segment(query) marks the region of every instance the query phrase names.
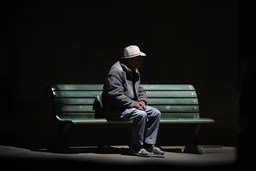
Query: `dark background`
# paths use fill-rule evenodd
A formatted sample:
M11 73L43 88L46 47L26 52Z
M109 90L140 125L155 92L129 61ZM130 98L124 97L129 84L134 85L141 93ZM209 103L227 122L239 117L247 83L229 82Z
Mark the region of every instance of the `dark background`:
M5 10L3 21L7 21L9 27L2 32L2 55L1 60L3 73L2 88L2 111L0 117L0 143L4 144L28 147L39 144L44 145L50 143L56 127L51 117L51 106L49 97L45 89L46 83L102 83L110 66L123 55L123 48L128 45L136 43L147 55L140 69L142 77L142 83L188 83L194 85L198 94L200 105L201 116L215 119L216 123L202 126L200 132L200 140L201 144L237 146L237 134L239 130L238 102L240 86L244 71L248 62L247 58L239 58L238 47L239 16L240 6L239 1L184 1L177 0L148 3L127 3L116 1L90 3L61 2L57 3L35 2L22 2L10 4L1 7ZM83 140L86 135L80 135Z

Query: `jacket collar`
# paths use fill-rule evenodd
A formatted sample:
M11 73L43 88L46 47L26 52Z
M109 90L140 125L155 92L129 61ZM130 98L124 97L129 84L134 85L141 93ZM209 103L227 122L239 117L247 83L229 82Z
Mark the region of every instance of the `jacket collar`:
M132 70L131 69L127 67L128 66L123 63L119 61L121 67L126 71L132 73ZM134 71L137 72L137 69Z

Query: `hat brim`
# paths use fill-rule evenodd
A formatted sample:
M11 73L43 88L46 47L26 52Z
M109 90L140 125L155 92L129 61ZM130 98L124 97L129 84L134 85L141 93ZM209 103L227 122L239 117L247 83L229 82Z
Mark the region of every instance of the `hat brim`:
M122 59L127 59L141 56L146 56L146 54L142 52L140 52L140 53L135 55L122 57Z

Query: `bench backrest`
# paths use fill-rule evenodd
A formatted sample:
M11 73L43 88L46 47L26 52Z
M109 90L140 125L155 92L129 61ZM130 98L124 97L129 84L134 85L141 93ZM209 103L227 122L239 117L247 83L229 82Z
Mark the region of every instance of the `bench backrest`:
M199 118L199 105L197 95L195 90L193 86L189 84L142 84L147 93L148 97L148 104L159 109L162 113L162 120L166 119L189 118ZM103 85L101 84L58 84L50 86L54 103L54 115L59 119L65 120L82 119L94 119L94 112L92 108L94 99L97 95L101 94Z

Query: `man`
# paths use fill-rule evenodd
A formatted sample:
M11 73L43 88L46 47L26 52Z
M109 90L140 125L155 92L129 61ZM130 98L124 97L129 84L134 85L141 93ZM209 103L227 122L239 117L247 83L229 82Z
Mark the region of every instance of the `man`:
M138 69L141 65L142 59L146 54L140 51L139 47L135 45L132 45L124 48L124 56L111 67L107 76L106 81L103 88L102 98L105 114L107 120L132 120L133 125L132 136L132 144L130 147L134 154L141 156L149 156L152 154L160 155L164 155L164 152L159 148L155 146L156 141L158 133L160 119L161 117L161 112L157 109L147 105L147 98L146 93L143 88L140 84L141 81L140 76Z

